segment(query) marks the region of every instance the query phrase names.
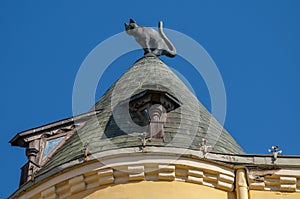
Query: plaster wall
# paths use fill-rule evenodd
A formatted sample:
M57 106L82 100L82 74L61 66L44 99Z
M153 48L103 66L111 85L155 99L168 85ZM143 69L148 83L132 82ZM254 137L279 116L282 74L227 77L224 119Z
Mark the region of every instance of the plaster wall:
M96 189L90 190L73 195L69 198L76 199L96 199L100 198L121 199L154 199L152 198L163 199L169 198L176 199L180 199L184 198L193 199L199 199L200 195L201 198L222 199L236 199L233 192L229 193L225 191L209 187L191 183L179 182L174 181L172 182L159 182L144 181L140 182L126 184L122 184L110 186L100 189Z
M251 190L249 191L250 199L300 199L300 192L289 193L287 192L283 192L265 191L257 191Z

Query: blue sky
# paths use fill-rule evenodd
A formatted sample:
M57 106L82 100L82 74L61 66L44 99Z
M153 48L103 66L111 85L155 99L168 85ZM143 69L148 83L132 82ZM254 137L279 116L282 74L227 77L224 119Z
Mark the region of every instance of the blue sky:
M3 183L0 193L0 198L6 197L17 189L20 175L20 169L26 162L24 149L9 146L8 141L18 132L72 116L72 91L77 71L85 58L100 42L124 30L124 24L131 17L141 24L147 26L156 26L159 20L163 20L165 27L184 33L200 43L210 55L218 67L224 81L227 98L227 112L225 127L243 148L247 153L266 154L271 145L279 145L284 154L299 155L300 94L299 90L300 80L300 61L299 56L300 36L300 4L298 0L230 1L144 1L95 1L20 1L0 0L0 82L1 96L0 100L1 142L1 167ZM173 59L161 58L169 65L173 67L183 75L193 87L199 100L210 110L209 94L201 76L196 76L191 66L180 56ZM121 57L113 63L99 83L96 98L100 98L104 91L133 63L142 55L142 51L136 51Z

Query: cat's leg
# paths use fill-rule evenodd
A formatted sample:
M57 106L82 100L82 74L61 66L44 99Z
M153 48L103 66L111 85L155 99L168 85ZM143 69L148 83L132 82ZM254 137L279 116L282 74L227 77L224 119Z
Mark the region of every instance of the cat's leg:
M144 57L156 57L156 55L150 50L152 49L147 49L147 52L144 48L145 53L144 51Z
M145 46L146 44L146 48L144 48L144 56L147 57L154 57L157 55L153 54L153 50L155 49L151 48L150 42L149 44L150 39L146 39Z
M153 49L152 53L156 55L157 56L161 56L162 54L163 49L162 44L163 41L160 39L161 40L156 40L155 43L155 49Z
M153 52L154 49L148 48L144 48L144 56L147 57L155 57L156 56Z
M151 49L149 48L143 48L144 52L144 55L148 55L147 54L151 53Z
M161 56L162 54L162 50L160 49L156 49L151 52L157 56Z
M149 40L151 39L148 38L146 39L145 40L145 46L146 44L145 48L147 49L144 49L144 54L145 56L150 53L152 52L151 45L149 44Z

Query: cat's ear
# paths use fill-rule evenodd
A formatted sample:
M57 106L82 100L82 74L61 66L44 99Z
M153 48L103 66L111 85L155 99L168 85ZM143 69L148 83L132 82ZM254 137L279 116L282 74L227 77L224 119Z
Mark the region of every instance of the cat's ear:
M134 20L130 18L130 23L136 23Z
M125 29L126 31L129 30L129 24L124 23Z

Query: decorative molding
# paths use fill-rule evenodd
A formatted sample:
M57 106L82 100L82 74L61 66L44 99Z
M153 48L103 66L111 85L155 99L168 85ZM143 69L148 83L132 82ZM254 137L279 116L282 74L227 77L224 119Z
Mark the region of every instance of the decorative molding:
M137 165L133 166L128 166L129 178L130 181L136 181L145 180L145 172L144 165Z
M199 151L175 148L148 147L146 153L141 153L139 148L125 148L114 150L105 151L89 156L89 161L78 163L78 160L71 161L51 171L51 177L47 172L38 176L33 181L26 183L9 198L42 198L41 193L49 188L54 187L59 198L65 198L71 196L69 180L75 177L82 175L86 190L111 184L126 183L134 181L162 181L167 172L168 176L165 180L171 180L183 182L192 183L213 187L225 191L233 191L235 188L235 173L237 169L246 168L247 182L249 190L281 191L300 192L300 158L296 157L279 157L277 160L277 165L256 165L257 161L265 160L265 156L255 156L254 160L252 156L227 155L236 159L236 165L223 163L224 154L217 154L209 153L205 159L201 158ZM292 162L291 166L285 166L287 162Z
M100 170L97 172L98 176L99 185L102 186L100 185L112 184L114 182L113 169L109 168L110 169L106 169Z
M296 170L291 168L292 169L287 169L269 168L271 169L248 168L248 174L247 176L250 190L262 190L292 192L300 192L300 169Z
M198 184L211 187L230 192L233 191L234 185L234 170L209 162L190 159L180 158L176 161L172 161L171 165L165 162L170 162L170 158L163 159L163 155L162 157L157 156L147 156L147 158L141 156L132 158L131 156L123 157L121 162L118 156L118 158L106 160L115 166L110 167L102 163L98 162L90 164L86 164L76 169L66 172L43 183L31 190L23 194L22 197L30 199L33 198L58 198L62 199L83 191L94 188L108 185L129 183L135 181L177 181ZM140 162L135 159L140 157Z
M47 189L42 192L41 193L41 198L46 199L56 199L58 196L57 192L56 194L56 190L55 186L53 186Z
M75 194L79 192L84 191L86 188L85 177L83 175L79 175L79 176L72 178L68 181L68 182L70 186L70 190L71 194Z

